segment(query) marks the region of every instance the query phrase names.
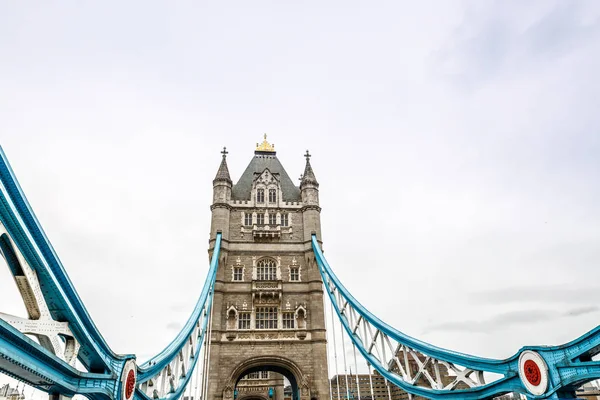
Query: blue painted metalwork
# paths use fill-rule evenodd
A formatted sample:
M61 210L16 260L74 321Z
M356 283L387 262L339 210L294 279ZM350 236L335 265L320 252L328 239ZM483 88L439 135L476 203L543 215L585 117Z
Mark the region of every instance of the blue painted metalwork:
M504 360L497 360L478 357L447 350L434 346L409 336L388 325L372 314L353 297L338 279L325 259L316 236L312 235L312 246L321 275L329 296L344 329L360 352L377 371L394 384L412 394L433 398L487 399L509 392L517 392L525 394L531 398L552 398L567 393L574 393L575 388L586 382L600 378L600 361L592 361L592 357L600 353L600 326L577 339L561 346L535 346L523 347L517 354ZM436 365L463 366L467 372L489 372L503 375L499 380L466 389L435 387L428 388L419 386L416 381L411 383L403 374L395 370L397 364L392 363L397 354L391 355L389 364L384 350L384 357L376 356L374 349L379 339L382 344L396 342L398 347L390 346L390 351L398 353L398 349L402 350L403 354L412 352L419 353ZM519 358L526 350L538 353L548 366L548 388L543 394L535 396L528 391L520 378L519 367ZM366 324L371 330L371 343L366 342L367 334L360 336L360 326L367 332Z
M196 305L182 330L164 350L140 366L135 367L135 356L114 354L98 330L74 288L64 268L36 218L3 152L0 147L0 251L24 295L33 293L28 279L33 279L43 298L48 323L60 332L62 328L75 338L67 340L62 358L50 351L53 345L50 341L37 343L14 326L23 321L13 316L11 322L0 318L0 371L47 392L66 395L83 394L92 399L108 399L125 400L125 372L136 371L135 390L129 399L148 400L153 399L176 400L183 394L199 361L202 348L209 340L208 336L216 275L220 257L221 233L216 234L208 275ZM527 346L506 360L487 359L442 349L408 336L386 324L370 313L348 292L335 275L322 254L317 238L313 234L312 241L314 253L326 289L343 327L364 358L388 380L408 392L430 398L484 399L510 392L521 392L532 398L559 398L573 393L575 388L586 382L600 378L600 362L591 359L600 353L600 326L577 339L561 346ZM524 356L539 357L547 382L542 393L533 394L523 377L522 363ZM36 297L28 307L29 319L36 320L41 312ZM439 375L442 366L456 375L450 384L443 383ZM68 350L77 357L87 372L78 371L69 361ZM484 383L483 372L498 373L501 377L490 383ZM408 357L412 357L419 369L413 377L409 367ZM399 353L404 355L405 368L399 360ZM471 387L459 387L461 383Z
M68 328L77 342L78 347L77 358L88 372L78 370L44 346L31 339L0 317L0 371L43 391L65 395L83 394L92 399L123 399L124 389L123 374L131 364L137 372L136 389L132 397L150 399L140 388L156 374L166 369L169 373L175 368L178 372L178 377L170 376L171 390L156 398L175 400L181 396L187 385L197 364L207 329L213 296L213 289L220 252L221 234L217 235L213 250L209 273L197 304L183 329L169 346L142 366L135 367L135 355L118 355L111 350L95 325L72 284L64 268L32 210L3 152L0 147L0 227L4 233L0 235L0 252L5 259L13 276L22 286L26 279L23 262L30 268L52 319L49 323ZM30 304L29 313L32 308L38 314L36 306ZM35 321L40 316L30 315L30 319Z
M210 265L209 272L199 299L190 317L175 339L159 354L138 367L138 382L143 387L147 387L143 384L162 374L169 374L179 381L173 383L174 389L163 398L169 400L174 400L179 398L185 389L191 377L191 373L184 371L183 375L177 376L170 372L170 364L184 357L182 348L193 338L197 340L191 355L187 355L190 362L189 371L193 371L197 364L201 348L207 334L214 295L214 288L219 260L221 242L222 238L221 233L217 233ZM146 392L138 387L136 391L136 396L143 399L151 399Z
M83 365L89 370L95 372L102 372L111 370L133 355L116 355L109 347L99 332L81 301L66 272L31 208L10 166L2 149L0 147L0 219L28 263L36 272L43 288L43 294L55 320L68 321L81 344L80 359Z

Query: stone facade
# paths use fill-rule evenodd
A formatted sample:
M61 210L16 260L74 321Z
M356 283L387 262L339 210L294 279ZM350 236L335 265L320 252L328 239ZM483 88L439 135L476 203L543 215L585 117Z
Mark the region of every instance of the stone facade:
M241 378L255 371L270 371L285 376L295 389L295 397L304 400L329 398L329 392L322 282L311 247L311 236L314 232L321 241L318 187L307 153L305 171L299 187L294 185L279 161L273 147L266 140L258 146L252 160L236 184L232 184L226 161L226 150L213 185L213 198L209 253L212 254L217 232L222 234L221 252L215 287L211 342L208 398L212 400L232 400L235 394L241 399L239 388L250 391Z

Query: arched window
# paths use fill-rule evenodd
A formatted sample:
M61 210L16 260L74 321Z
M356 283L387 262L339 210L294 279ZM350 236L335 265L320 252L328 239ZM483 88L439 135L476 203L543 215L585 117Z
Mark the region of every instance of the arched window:
M256 198L257 203L264 203L265 201L265 193L264 189L258 189L257 192L257 200Z
M277 280L277 266L275 261L271 259L261 259L257 264L257 280L261 281L272 281Z
M269 203L276 203L277 201L277 193L276 189L269 189Z

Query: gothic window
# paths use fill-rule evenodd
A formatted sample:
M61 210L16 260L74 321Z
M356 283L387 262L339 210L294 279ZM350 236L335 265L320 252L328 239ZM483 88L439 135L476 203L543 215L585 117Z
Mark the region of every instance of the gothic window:
M258 213L257 216L257 225L264 225L264 217L265 217L264 213Z
M269 371L257 371L259 372L254 372L250 373L243 378L244 379L268 379L269 377Z
M275 261L270 259L263 259L258 262L257 267L257 280L262 281L272 281L277 280L277 267Z
M294 329L295 327L295 316L293 312L283 312L282 317L283 329Z
M252 224L252 213L245 213L244 218L244 225L247 226L251 226Z
M287 213L283 213L282 215L281 213L281 226L285 227L289 226L289 222L288 215Z
M233 276L233 281L243 281L243 267L234 267Z
M277 329L278 311L277 307L256 307L256 329Z
M276 214L271 213L270 215L269 213L269 225L276 225Z
M238 329L242 330L246 330L250 329L250 325L251 317L249 312L240 312L238 315Z
M269 203L276 203L277 199L277 194L276 189L269 189Z
M264 189L257 189L257 203L264 203L265 201L265 196Z
M290 267L290 281L298 281L300 280L299 267Z

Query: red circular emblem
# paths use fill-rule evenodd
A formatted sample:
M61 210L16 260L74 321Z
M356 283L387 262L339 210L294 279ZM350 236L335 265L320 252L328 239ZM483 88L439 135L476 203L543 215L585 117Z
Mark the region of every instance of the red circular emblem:
M525 376L528 382L537 387L540 383L542 378L540 369L536 362L532 360L526 360L523 367Z
M132 396L135 386L135 374L133 370L133 369L128 372L128 373L125 385L125 395L126 399L130 399Z

